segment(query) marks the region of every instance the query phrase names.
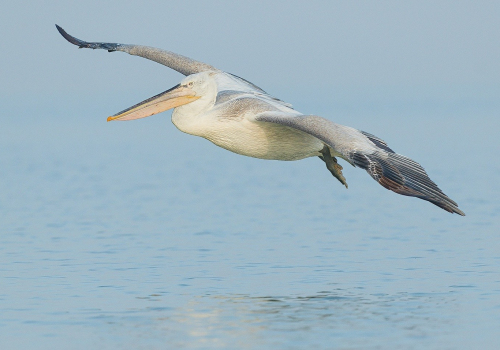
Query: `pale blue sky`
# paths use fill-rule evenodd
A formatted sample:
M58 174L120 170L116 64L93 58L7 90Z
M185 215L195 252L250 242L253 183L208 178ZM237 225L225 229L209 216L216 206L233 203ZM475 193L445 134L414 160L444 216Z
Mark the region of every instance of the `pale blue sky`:
M175 84L181 76L154 63L124 54L78 50L63 40L53 25L58 23L70 33L85 40L133 43L160 47L189 56L242 76L280 97L300 98L303 93L326 95L330 92L389 89L435 89L441 94L453 94L455 90L498 92L500 84L500 1L225 1L85 1L77 2L55 1L4 2L0 16L3 52L0 57L1 95L5 97L25 93L41 96L61 94L111 94L144 92L144 96Z

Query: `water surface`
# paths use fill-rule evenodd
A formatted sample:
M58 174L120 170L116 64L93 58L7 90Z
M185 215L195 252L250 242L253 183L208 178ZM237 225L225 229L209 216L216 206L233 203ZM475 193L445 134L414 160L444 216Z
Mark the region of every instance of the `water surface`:
M424 201L396 195L377 185L365 172L344 165L349 190L345 190L316 158L295 162L264 161L242 157L214 147L207 141L178 132L165 115L127 123L105 123L101 105L79 112L63 107L52 116L53 105L36 115L2 120L0 135L0 279L0 348L5 349L169 349L497 349L500 343L500 266L498 161L497 121L488 110L471 118L470 110L458 115L416 113L409 123L396 123L398 112L373 116L353 115L350 125L362 127L387 140L390 146L422 163L434 181L467 212L465 218L449 214Z

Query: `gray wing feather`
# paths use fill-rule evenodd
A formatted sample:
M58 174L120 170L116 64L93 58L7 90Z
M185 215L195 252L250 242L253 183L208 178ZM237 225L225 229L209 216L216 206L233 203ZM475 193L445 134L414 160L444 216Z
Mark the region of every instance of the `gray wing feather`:
M371 134L338 124L317 116L291 116L281 113L263 114L256 117L256 121L276 123L303 131L319 139L332 148L334 152L340 155L352 164L365 170L382 186L401 195L416 197L430 202L449 212L465 216L464 212L459 209L457 203L444 194L429 177L421 165L411 159L396 153L388 146L386 142Z
M59 25L55 25L60 34L69 42L81 48L102 49L109 50L107 52L120 51L145 58L156 62L175 70L184 75L189 75L205 71L214 70L218 70L212 66L169 51L159 49L151 47L138 45L132 45L113 43L87 42L76 38L70 35L63 29Z

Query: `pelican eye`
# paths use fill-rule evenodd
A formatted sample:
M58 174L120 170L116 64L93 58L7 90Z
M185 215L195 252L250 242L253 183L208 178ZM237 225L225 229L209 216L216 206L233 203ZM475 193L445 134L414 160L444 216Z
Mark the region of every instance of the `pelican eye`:
M191 87L195 84L193 82L189 82L188 85L188 87Z

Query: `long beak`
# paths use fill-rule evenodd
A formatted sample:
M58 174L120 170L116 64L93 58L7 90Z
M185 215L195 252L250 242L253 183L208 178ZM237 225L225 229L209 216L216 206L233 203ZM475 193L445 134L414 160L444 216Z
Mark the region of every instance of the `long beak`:
M194 101L200 98L202 96L196 96L196 93L192 90L186 87L179 85L177 85L168 90L150 98L107 118L107 121L120 120L132 120L147 117Z

